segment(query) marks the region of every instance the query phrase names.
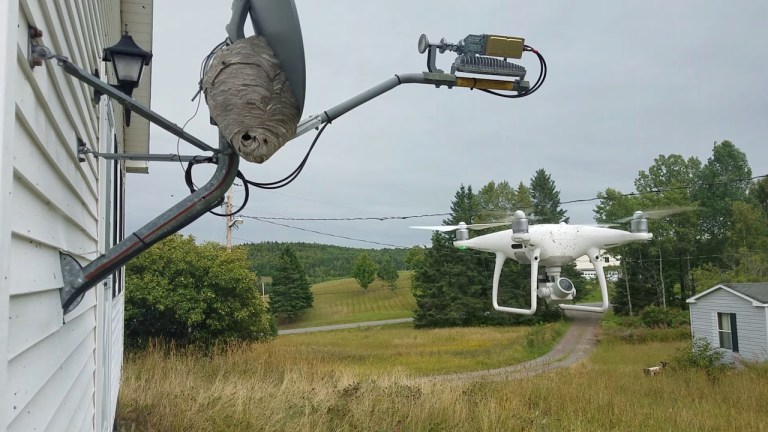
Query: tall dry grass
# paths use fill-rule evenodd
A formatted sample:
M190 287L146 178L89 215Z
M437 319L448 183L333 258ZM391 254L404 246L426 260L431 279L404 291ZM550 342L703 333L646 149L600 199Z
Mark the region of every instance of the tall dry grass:
M570 368L515 381L427 381L407 366L364 366L365 359L336 354L338 347L317 343L308 349L309 339L278 338L283 342L234 347L208 357L156 348L127 357L119 408L121 430L150 430L341 431L613 431L768 430L768 367L756 366L732 372L712 383L703 372L668 370L651 378L643 376L642 368L672 358L683 345L679 342L658 342L634 345L615 343L602 344L589 360ZM438 363L442 359L437 355L424 361Z

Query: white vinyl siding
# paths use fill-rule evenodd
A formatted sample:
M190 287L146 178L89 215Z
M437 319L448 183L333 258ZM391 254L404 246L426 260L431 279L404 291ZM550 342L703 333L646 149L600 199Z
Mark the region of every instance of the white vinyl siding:
M17 40L18 3L12 0L0 2L0 194L0 430L4 430L9 420L9 404L7 364L9 356L8 348L9 340L9 294L12 284L9 276L12 266L9 257L13 256L10 231L7 227L11 222L10 209L12 205L10 200L5 198L12 194L13 150L9 144L13 140L14 128L14 101L16 68L8 65L14 65L17 57Z
M727 360L734 360L740 357L749 360L766 359L768 332L768 323L766 323L766 308L753 306L752 302L742 297L723 289L718 289L697 299L695 303L690 304L691 325L693 337L706 337L714 347L720 347L718 332L718 313L736 314L739 352L725 351Z
M128 136L123 134L121 106L110 104L106 97L94 105L92 89L66 74L53 60L31 69L27 59L29 25L43 30L43 37L35 41L66 57L86 71L98 71L102 78L114 83L114 73L100 61L103 48L118 42L125 21L141 46L151 51L152 0L10 0L0 2L0 131L2 142L0 149L0 431L63 430L112 431L122 369L124 300L122 289L123 273L119 271L87 292L79 306L63 317L59 292L63 283L59 253L63 250L85 265L118 241L123 230L114 226L122 223L125 165L89 157L80 163L75 149L79 138L93 149L111 153L131 146L137 152L148 153L148 127L146 121L134 115L134 124L142 125ZM152 72L145 69L141 85L133 95L148 105Z
M93 148L113 152L114 135L122 138L121 124L104 126L107 103L92 104L92 89L68 76L53 60L31 69L27 57L27 31L30 24L43 30L43 37L38 41L88 71L102 70L101 49L118 41L120 34L120 1L91 0L11 0L0 5L2 53L5 61L0 67L0 130L3 140L0 155L0 263L0 410L0 430L19 431L44 430L110 430L114 418L122 361L123 295L97 295L98 288L88 291L77 309L63 317L59 292L63 282L58 251L68 252L85 265L114 242L103 235L114 230L114 212L104 213L114 189L104 188L105 174L114 177L114 165L104 166L91 157L79 163L75 147L79 137ZM99 323L99 313L104 313L104 322ZM123 179L120 171L113 183ZM97 381L110 385L98 388Z

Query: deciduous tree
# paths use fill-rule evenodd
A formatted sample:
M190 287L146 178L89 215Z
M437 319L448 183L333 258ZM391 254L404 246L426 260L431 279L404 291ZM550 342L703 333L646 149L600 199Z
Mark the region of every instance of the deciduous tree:
M399 275L397 270L394 265L390 257L385 255L382 260L377 270L377 276L393 291L397 289L397 284Z
M126 343L131 346L145 346L150 339L166 339L182 345L195 344L207 346L241 340L267 340L277 335L275 323L254 286L257 275L250 271L245 249L236 246L229 253L224 246L217 243L196 244L194 238L175 234L155 245L128 263L126 270L126 292L125 323Z
M352 275L363 289L367 291L368 286L375 280L377 270L376 265L370 257L367 252L360 253L355 260L353 266Z

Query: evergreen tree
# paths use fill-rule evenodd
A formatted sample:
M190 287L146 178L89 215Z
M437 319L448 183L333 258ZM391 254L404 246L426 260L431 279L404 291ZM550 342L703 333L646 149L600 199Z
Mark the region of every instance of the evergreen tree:
M313 301L313 297L307 277L302 266L295 253L291 247L285 247L281 253L277 264L276 271L273 277L272 288L270 295L270 309L278 316L289 320L293 319L306 309L312 307Z
M562 221L567 223L569 219L566 216L566 211L560 207L560 193L557 189L554 182L544 169L538 169L531 180L530 193L532 200L533 213L537 218L537 223L558 223Z
M368 286L374 281L377 271L376 265L366 251L357 256L353 264L352 276L356 279L361 288L367 291Z
M381 263L378 268L377 272L377 276L393 291L397 289L397 284L399 275L390 257L385 255Z

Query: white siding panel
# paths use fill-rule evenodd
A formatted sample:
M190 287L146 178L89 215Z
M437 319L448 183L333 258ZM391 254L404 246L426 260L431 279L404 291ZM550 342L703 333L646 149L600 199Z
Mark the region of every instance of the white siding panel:
M60 288L62 284L59 255L58 249L19 235L13 235L11 244L14 252L10 257L11 268L16 269L13 273L13 284L21 287L38 287L43 290ZM33 270L28 270L28 263L34 263ZM16 293L28 292L28 290L19 289Z
M9 361L9 384L8 389L10 400L12 418L28 426L37 425L38 429L48 423L52 415L68 394L77 394L83 390L72 385L93 386L94 355L93 357L95 318L92 313L85 313L67 323L58 331ZM88 380L85 384L77 382L77 377L85 366L89 366ZM18 430L32 430L31 426Z
M95 409L93 399L93 395L95 390L93 382L92 372L95 365L91 356L91 361L86 363L78 375L77 381L70 387L75 390L63 396L63 402L58 408L45 430L58 431L94 430L94 423ZM79 388L80 394L76 393Z
M95 197L82 194L84 188L77 192L76 186L66 180L62 173L62 165L66 165L68 161L52 160L39 141L32 131L26 128L23 119L21 112L19 112L19 128L17 126L15 156L15 169L26 179L63 215L89 232L94 232L96 225L96 210L92 207L95 202ZM86 186L82 182L80 186Z
M112 308L113 313L112 324L112 332L113 338L111 347L112 351L111 359L112 363L110 371L111 375L111 387L112 393L111 397L112 407L116 407L118 398L121 379L123 361L124 345L124 292L115 298Z
M58 288L53 290L43 291L23 295L13 296L9 310L9 341L8 350L11 358L30 348L39 341L51 335L60 329L62 322L60 313L49 313L45 311L54 311L61 308L61 302Z
M51 88L46 88L46 96L52 100L66 103L64 111L68 118L63 118L55 122L55 126L66 128L74 128L86 142L94 142L97 138L94 124L95 114L89 115L93 108L89 110L91 90L83 84L75 81L53 62L47 62L40 68L35 68L34 73L38 80L44 75L50 75ZM60 1L47 0L27 2L32 16L31 22L44 30L42 42L55 52L66 56L76 64L80 64L81 57L71 41L73 30L68 24L66 17L59 15ZM26 51L25 45L22 52ZM21 0L22 4L26 2Z
M57 162L53 165L65 178L67 182L79 196L96 198L95 164L90 158L84 163L79 163L76 155L77 137L81 136L88 143L89 139L70 125L65 122L71 117L68 109L61 101L57 86L51 74L32 73L26 65L21 48L19 48L18 59L20 77L23 77L17 90L17 121L26 129L24 133L37 145L49 160Z
M96 251L96 244L93 233L85 231L65 217L60 212L45 201L45 197L40 195L27 181L14 175L14 199L18 206L14 210L14 217L11 223L12 230L20 235L37 241L48 246L65 250L81 255ZM10 293L19 293L45 287L13 286ZM11 270L12 281L19 280L16 275L20 272L28 271L28 267ZM60 273L60 267L53 270Z
M8 414L7 373L8 347L8 333L9 323L8 317L11 263L8 257L12 256L11 235L8 225L10 218L10 210L13 204L9 198L12 188L12 148L8 143L12 142L14 126L14 98L16 82L16 69L5 66L14 64L16 56L16 31L18 19L18 2L2 0L0 4L0 430L4 430L9 420Z

